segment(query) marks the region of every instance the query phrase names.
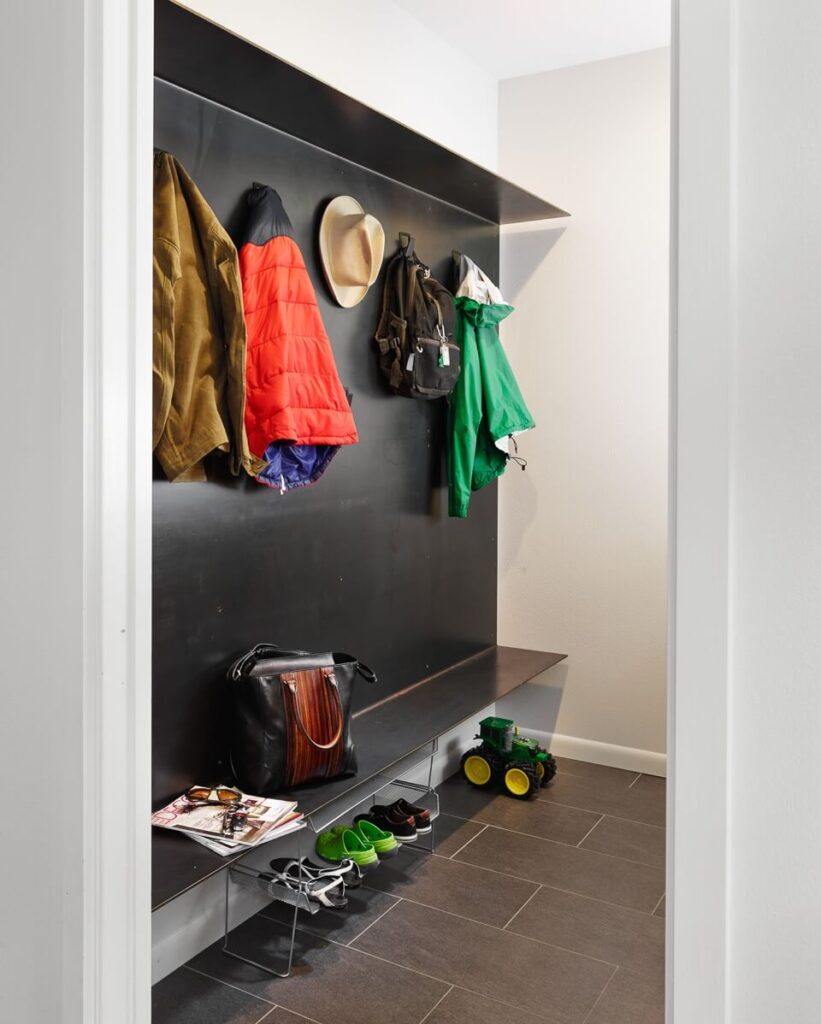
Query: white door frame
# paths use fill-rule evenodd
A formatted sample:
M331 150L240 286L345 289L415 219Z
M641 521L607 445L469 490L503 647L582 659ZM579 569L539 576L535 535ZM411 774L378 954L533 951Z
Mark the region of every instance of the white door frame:
M731 450L734 325L733 306L734 258L734 0L673 0L672 79L673 109L672 155L670 431L670 539L668 717L667 1024L720 1023L728 1019L727 994L728 714L729 692Z
M3 1020L73 1024L148 1024L150 1017L150 715L152 307L151 278L153 4L149 0L29 0L3 6L0 52L3 224L0 284L3 297L3 389L0 422L6 457L0 516L0 644L3 653L0 770L7 784L21 787L21 800L6 804L0 846L0 979Z
M84 277L84 762L85 772L83 942L84 955L83 1024L150 1024L151 899L150 796L151 760L151 545L152 297L153 5L151 0L85 0L85 97L83 251Z

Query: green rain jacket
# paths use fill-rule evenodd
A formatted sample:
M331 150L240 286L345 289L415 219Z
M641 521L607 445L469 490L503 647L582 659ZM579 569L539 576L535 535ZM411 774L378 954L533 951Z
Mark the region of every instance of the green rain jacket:
M481 302L463 295L455 297L456 315L456 338L461 349L461 373L449 398L449 457L448 462L449 516L467 517L471 491L477 491L504 473L509 459L508 440L511 436L534 427L535 423L524 401L499 339L497 324L513 311L513 307L503 302Z

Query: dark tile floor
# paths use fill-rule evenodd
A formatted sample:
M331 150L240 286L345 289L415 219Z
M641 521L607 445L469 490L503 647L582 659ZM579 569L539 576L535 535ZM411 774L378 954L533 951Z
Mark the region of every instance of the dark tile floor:
M361 1024L491 1024L514 1019L523 1024L664 1024L664 854L665 792L663 780L561 758L558 777L535 801L523 803L501 795L475 791L457 777L439 787L442 812L436 826L436 854L404 847L398 857L381 865L351 897L348 911L300 916L293 976L283 981L223 955L216 944L154 987L153 1024ZM281 957L287 938L289 913L274 903L232 933L236 948L261 962Z

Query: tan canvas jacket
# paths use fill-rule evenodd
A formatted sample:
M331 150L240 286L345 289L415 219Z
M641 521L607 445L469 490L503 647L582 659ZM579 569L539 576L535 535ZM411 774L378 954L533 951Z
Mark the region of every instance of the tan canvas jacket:
M230 453L231 471L236 475L243 468L253 476L264 466L248 450L244 421L246 338L237 255L234 245L186 171L172 155L162 152L155 154L154 175L153 320L153 446L159 461L169 480L205 480L203 458L216 449Z

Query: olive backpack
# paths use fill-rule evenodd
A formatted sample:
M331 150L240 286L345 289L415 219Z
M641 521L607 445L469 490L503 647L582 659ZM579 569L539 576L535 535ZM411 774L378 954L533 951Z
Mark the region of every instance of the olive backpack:
M415 242L411 236L400 236L401 249L387 267L383 289L382 308L375 337L378 347L379 366L392 391L403 396L428 400L447 396L454 387L460 371L460 350L454 339L455 310L452 294L430 274L430 269L414 254Z

